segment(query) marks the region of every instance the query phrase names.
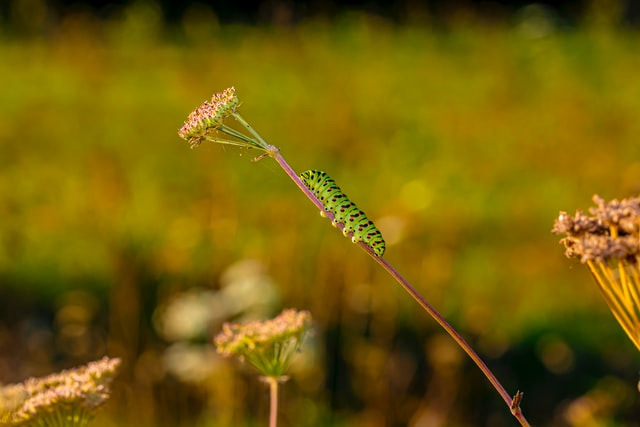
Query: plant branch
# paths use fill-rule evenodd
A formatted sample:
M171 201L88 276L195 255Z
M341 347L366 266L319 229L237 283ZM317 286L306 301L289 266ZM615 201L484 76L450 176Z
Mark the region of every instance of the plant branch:
M249 137L233 128L223 124L217 129L221 132L225 133L229 135L237 138L245 142L258 148L261 148L261 144L253 138Z
M246 143L228 139L216 138L209 136L204 136L203 139L210 142L222 144L226 145L230 145L240 147L244 147L248 148ZM259 147L255 147L253 148L257 148Z
M370 248L363 242L359 242L359 246L364 247L367 253L391 275L414 299L456 342L468 355L483 373L509 407L512 413L520 422L522 426L530 426L521 412L519 404L522 397L523 393L519 392L512 398L489 368L480 357L466 341L417 291L397 270L390 265L386 259L375 256Z
M269 423L269 427L277 427L278 399L278 379L274 377L268 376L270 377L264 377L265 382L267 382L269 386L270 392L270 408Z
M296 173L292 169L281 155L278 148L270 145L266 152L275 159L285 172L305 194L317 208L321 210L329 219L333 221L333 214L325 210L322 202L314 195L312 191L307 188Z
M266 142L250 125L239 113L235 112L231 115L240 123L256 138L260 145L264 147L266 150L266 147L271 147L275 148Z
M519 392L512 398L492 372L480 357L456 330L412 287L408 281L383 258L376 256L370 247L364 242L358 242L359 246L366 252L392 276L416 301L456 342L476 364L503 399L521 425L526 427L530 426L521 411L520 404L523 392ZM333 222L334 217L332 213L325 210L321 201L307 188L281 155L278 148L267 144L267 154L274 158L286 173L315 205ZM343 224L337 223L338 229L343 230Z

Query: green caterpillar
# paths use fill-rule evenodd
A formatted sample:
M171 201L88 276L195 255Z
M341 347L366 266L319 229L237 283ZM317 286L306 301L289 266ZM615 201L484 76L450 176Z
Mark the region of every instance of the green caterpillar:
M348 198L341 190L335 182L326 172L315 170L309 170L302 173L300 177L305 186L322 202L326 211L333 213L334 216L333 225L336 226L338 222L344 224L343 233L346 237L349 232L353 233L352 242L356 243L362 241L373 250L376 256L382 257L386 249L386 245L381 233L372 221L352 202Z

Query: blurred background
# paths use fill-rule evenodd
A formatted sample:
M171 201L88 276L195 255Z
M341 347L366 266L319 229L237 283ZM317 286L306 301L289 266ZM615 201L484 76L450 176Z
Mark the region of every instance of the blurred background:
M193 150L176 135L190 111L215 92L234 85L241 100L240 112L298 170L325 169L380 227L388 243L385 257L467 338L511 393L525 391L522 409L533 424L560 426L640 426L638 389L640 356L608 310L585 266L567 258L551 229L558 212L589 209L593 193L608 199L635 196L640 190L640 46L638 2L615 0L551 2L302 2L273 0L260 2L92 1L3 0L0 4L0 381L10 383L88 362L107 354L125 361L112 399L96 420L96 426L265 426L269 408L266 387L249 368L217 356L211 342L223 322L270 317L287 307L310 310L316 325L281 392L280 426L517 426L498 394L467 357L384 271L324 220L271 159L252 162L257 153L207 143Z

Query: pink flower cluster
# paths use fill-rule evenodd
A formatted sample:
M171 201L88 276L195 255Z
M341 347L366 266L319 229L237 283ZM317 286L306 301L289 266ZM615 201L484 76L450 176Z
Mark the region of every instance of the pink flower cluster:
M63 420L70 416L79 416L86 420L93 416L96 408L103 404L110 396L110 384L116 374L120 364L120 359L104 357L103 359L72 369L66 370L41 378L30 378L22 383L0 387L0 425L22 425L27 422L31 425L60 425L52 420Z
M188 141L192 148L198 145L211 129L216 129L222 126L224 119L229 115L235 112L238 103L238 99L234 87L230 87L221 92L213 95L211 101L206 101L190 113L184 124L178 132L179 136Z
M293 309L287 309L273 319L264 321L254 321L242 324L236 323L225 323L220 334L215 337L215 342L218 353L226 357L234 355L241 360L245 360L255 367L266 377L280 378L284 376L293 355L299 348L304 337L311 327L311 314L307 311L297 311Z

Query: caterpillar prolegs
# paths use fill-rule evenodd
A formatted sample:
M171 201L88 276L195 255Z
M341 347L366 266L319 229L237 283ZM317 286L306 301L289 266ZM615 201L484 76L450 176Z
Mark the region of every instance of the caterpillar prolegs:
M322 202L326 211L333 213L334 217L333 224L342 223L344 227L342 232L346 237L349 232L353 233L352 240L355 243L362 241L373 250L376 256L382 257L386 248L385 242L380 231L364 212L357 207L342 191L332 178L326 172L315 170L309 170L302 173L300 177L305 186Z

